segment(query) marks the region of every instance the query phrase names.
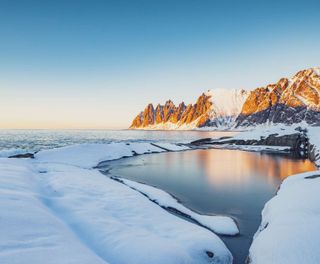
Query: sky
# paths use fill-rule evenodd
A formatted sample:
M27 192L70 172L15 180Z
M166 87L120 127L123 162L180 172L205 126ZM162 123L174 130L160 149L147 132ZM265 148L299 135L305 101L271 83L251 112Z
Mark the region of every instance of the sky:
M0 0L0 128L103 129L127 128L135 116L150 102L156 104L171 99L177 104L182 101L189 103L194 102L201 93L209 89L221 88L230 89L253 89L276 81L282 77L288 77L305 68L320 66L320 1L274 1L154 0L109 1L87 0L57 0L53 1L39 0Z

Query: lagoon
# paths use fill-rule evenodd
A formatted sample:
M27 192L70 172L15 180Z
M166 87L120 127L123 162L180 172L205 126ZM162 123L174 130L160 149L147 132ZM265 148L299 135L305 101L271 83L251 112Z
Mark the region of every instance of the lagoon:
M181 152L173 152L138 156L105 163L103 170L110 175L129 179L157 187L173 195L183 204L193 210L203 214L218 214L232 216L239 224L240 235L233 237L222 236L222 238L234 256L234 263L244 263L254 234L258 228L261 220L261 212L265 203L274 196L282 181L288 176L302 172L316 170L315 164L308 160L297 159L281 154L265 154L236 150L211 149L207 150L196 150Z

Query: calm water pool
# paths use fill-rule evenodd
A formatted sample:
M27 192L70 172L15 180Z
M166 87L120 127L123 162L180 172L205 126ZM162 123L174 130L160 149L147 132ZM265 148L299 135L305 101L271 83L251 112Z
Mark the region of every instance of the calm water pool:
M197 150L182 152L173 152L140 156L106 163L106 168L113 175L149 184L160 188L170 193L176 197L185 205L191 209L204 214L220 214L232 216L239 224L241 234L236 237L222 237L235 258L235 263L244 263L254 234L260 223L262 210L265 203L274 196L282 180L290 175L316 169L313 163L308 160L300 160L278 155L263 154L233 150L223 150L213 149L211 150Z

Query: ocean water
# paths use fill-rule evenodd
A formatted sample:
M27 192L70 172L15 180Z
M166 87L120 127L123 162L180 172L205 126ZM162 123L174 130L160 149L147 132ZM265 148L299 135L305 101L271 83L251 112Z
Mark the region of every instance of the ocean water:
M11 155L29 152L35 152L46 149L61 147L74 144L91 143L104 143L125 141L128 142L175 142L183 143L202 138L213 137L217 137L229 135L233 135L234 132L195 131L155 131L133 130L0 130L0 157L7 157Z

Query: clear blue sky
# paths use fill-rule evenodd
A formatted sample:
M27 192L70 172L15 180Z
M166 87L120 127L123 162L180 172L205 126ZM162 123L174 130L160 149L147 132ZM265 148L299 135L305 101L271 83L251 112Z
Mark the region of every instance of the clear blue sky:
M280 77L289 76L301 69L320 65L320 1L208 1L204 0L192 1L141 0L123 1L90 1L0 0L0 127L31 128L126 128L130 123L132 118L149 102L158 103L170 98L177 103L182 100L188 103L193 102L203 90L216 88L241 88L250 89L277 81Z

